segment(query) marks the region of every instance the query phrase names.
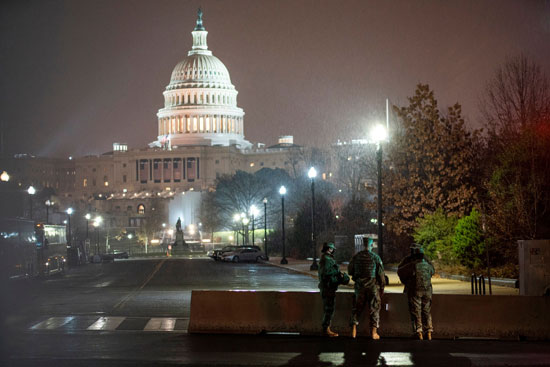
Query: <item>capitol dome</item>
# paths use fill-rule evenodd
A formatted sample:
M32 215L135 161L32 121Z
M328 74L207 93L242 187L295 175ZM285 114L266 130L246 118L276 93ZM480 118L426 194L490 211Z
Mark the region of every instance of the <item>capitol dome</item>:
M206 39L208 33L202 23L202 12L199 8L197 23L192 33L193 45L186 58L177 64L173 70L170 81L163 94L165 102L164 107L158 111L158 134L157 141L151 144L169 149L175 146L204 145L235 145L241 148L250 148L252 144L244 139L243 110L237 106L237 91L231 82L229 72L223 63L208 50Z

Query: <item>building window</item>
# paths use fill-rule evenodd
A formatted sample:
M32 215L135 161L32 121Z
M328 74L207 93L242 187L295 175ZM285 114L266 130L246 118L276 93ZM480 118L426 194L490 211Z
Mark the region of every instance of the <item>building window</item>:
M215 160L215 164L219 164L219 160Z
M96 185L96 179L94 178L92 183L95 188Z
M87 178L84 178L83 181L83 187L87 187Z
M123 183L126 183L127 181L127 176L125 175L123 175Z
M125 163L123 163L123 168L126 168L127 164Z
M137 208L137 213L140 214L145 214L145 206L143 204L139 204Z
M127 211L132 211L132 206L130 205L128 206L127 207Z

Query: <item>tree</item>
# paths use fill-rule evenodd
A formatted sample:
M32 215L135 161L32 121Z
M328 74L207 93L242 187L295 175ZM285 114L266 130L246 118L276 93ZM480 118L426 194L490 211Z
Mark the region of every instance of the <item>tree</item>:
M202 196L201 204L200 209L200 220L202 224L202 229L204 232L212 234L212 240L214 243L213 232L221 228L223 224L223 221L215 202L215 193L210 191Z
M420 243L431 258L435 258L444 263L452 263L455 258L455 253L453 247L453 239L455 235L455 229L458 219L453 215L446 215L440 207L434 213L426 215L425 217L417 219L418 225L415 229L413 236L416 243Z
M548 187L550 180L550 84L540 67L522 54L505 62L495 73L494 77L487 83L485 95L481 100L480 107L488 127L488 133L486 139L486 150L484 158L484 191L483 202L486 213L487 231L496 242L496 250L500 256L514 262L517 256L516 240L521 239L543 238L550 235L550 191Z
M485 263L484 261L486 248L482 228L481 217L480 212L473 208L470 214L458 220L455 230L453 241L453 249L457 257L461 264L473 269L477 270L482 267Z
M391 136L391 142L388 146L388 164L390 168L385 179L385 204L390 210L387 216L388 228L398 234L411 235L416 225L416 220L434 212L440 207L447 215L461 216L469 212L476 202L476 189L474 185L474 178L476 171L476 148L479 143L479 130L471 132L466 129L459 104L449 107L445 116L440 112L433 92L428 85L419 84L413 97L409 97L409 105L405 107L393 107L400 120Z
M237 213L244 213L248 215L251 206L256 205L259 209L263 208L263 199L267 197L270 211L273 215L280 214L280 209L278 204L281 200L277 190L281 185L285 185L290 188L292 181L285 170L279 169L274 169L264 168L252 174L242 171L238 171L233 175L225 175L220 177L217 181L212 206L218 209L218 216L221 223L224 223L226 228L233 228L233 216ZM263 219L263 210L260 210L260 214L255 220Z
M376 176L376 165L374 145L370 144L348 143L350 144L342 144L332 147L333 164L337 167L338 172L336 174L338 187L343 188L352 202L362 199L366 199L368 195L367 184L369 179Z
M311 237L311 200L304 200L298 209L294 222L292 236L289 237L289 248L291 251L291 256L303 259L307 257L313 256L312 252ZM315 200L315 217L317 245L316 253L319 257L319 250L322 246L320 239L325 238L324 234L333 229L334 221L334 217L329 203L323 195L316 195Z

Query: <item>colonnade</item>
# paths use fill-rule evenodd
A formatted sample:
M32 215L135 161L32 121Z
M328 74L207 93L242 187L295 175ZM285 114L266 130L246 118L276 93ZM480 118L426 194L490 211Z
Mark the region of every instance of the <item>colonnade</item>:
M194 133L214 133L243 134L243 117L238 117L227 115L177 115L175 116L165 117L159 118L159 126L158 135Z
M196 104L209 104L222 105L235 106L237 101L236 100L236 92L225 92L227 93L214 92L176 93L172 92L165 95L165 107L169 107L181 105Z

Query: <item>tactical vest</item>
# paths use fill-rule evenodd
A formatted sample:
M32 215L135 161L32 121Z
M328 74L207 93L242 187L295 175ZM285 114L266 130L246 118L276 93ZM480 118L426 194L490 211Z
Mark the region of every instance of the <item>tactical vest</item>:
M415 290L429 290L431 286L431 278L433 271L432 266L426 261L423 259L414 265L415 267L414 282L415 280Z
M378 256L376 254L366 250L357 253L354 257L354 273L353 275L355 279L372 279L376 277L376 270L377 260L380 261Z

